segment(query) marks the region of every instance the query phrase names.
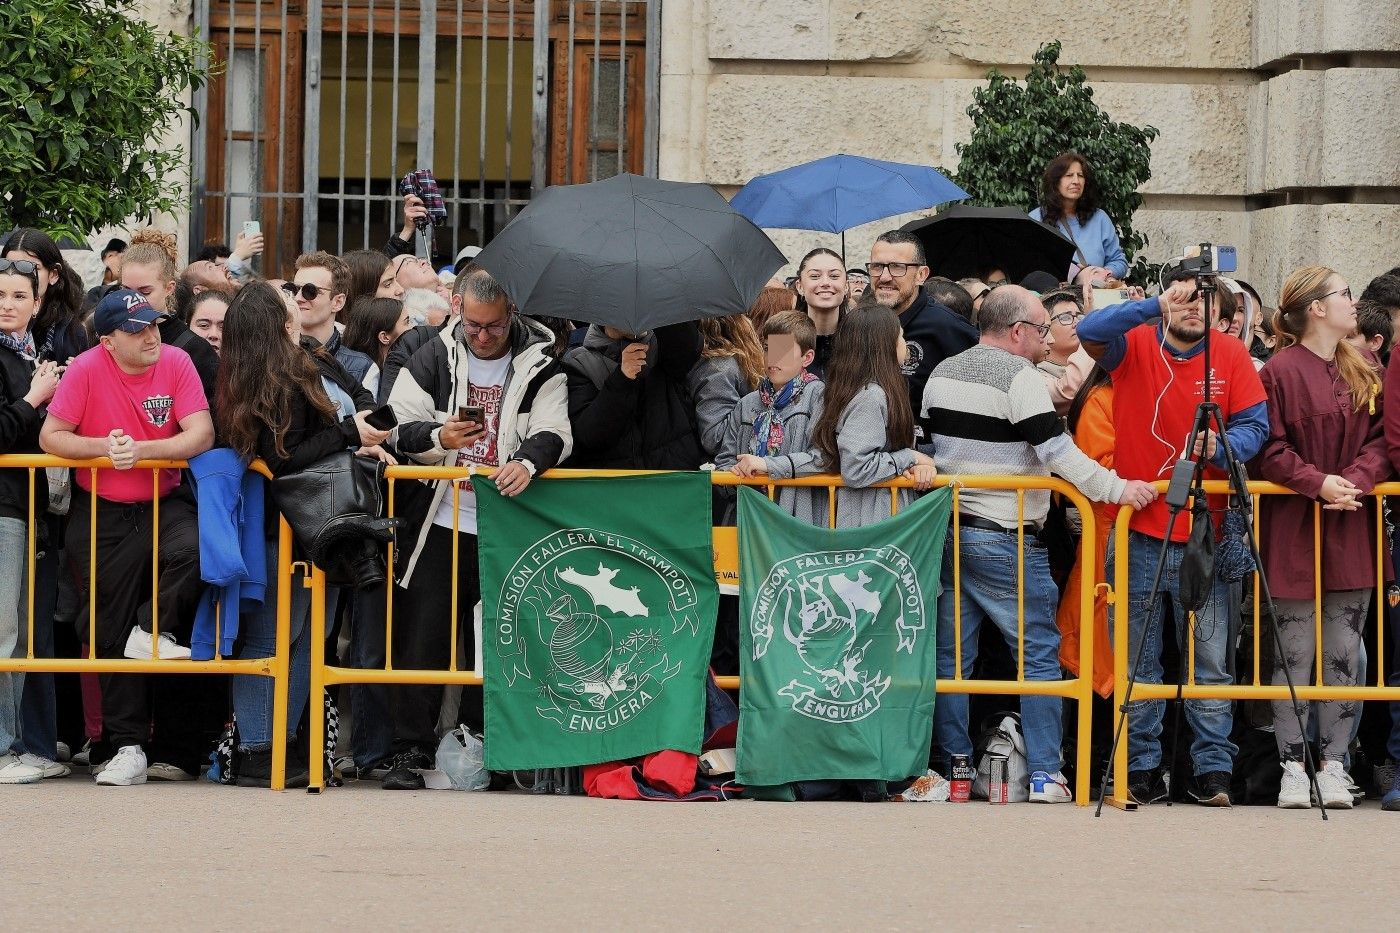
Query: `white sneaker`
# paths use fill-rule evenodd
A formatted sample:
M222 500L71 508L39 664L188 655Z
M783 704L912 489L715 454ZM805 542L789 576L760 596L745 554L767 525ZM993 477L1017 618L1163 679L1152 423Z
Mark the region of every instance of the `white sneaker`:
M1073 794L1062 772L1051 774L1041 771L1031 773L1029 780L1029 802L1056 803L1072 802Z
M1309 809L1312 804L1310 783L1302 762L1284 760L1280 791L1277 804L1278 808L1295 809Z
M71 758L71 750L69 745L64 742L60 741L56 743L56 760L60 762L68 762Z
M0 784L25 784L38 782L43 779L44 775L42 770L22 762L19 756L9 753L0 757Z
M66 777L71 773L71 769L68 765L58 762L30 753L25 753L19 756L19 760L28 766L40 769L44 779L50 779Z
M139 745L122 746L116 756L111 759L96 778L96 784L110 786L127 786L147 783L147 758Z
M124 657L137 660L150 660L152 656L152 635L137 626L132 629L124 648ZM189 648L179 645L169 633L161 633L159 640L159 659L191 659L191 652Z
M1353 809L1354 800L1349 787L1350 781L1341 762L1333 760L1324 761L1322 769L1317 775L1319 788L1322 798L1322 805L1328 809Z

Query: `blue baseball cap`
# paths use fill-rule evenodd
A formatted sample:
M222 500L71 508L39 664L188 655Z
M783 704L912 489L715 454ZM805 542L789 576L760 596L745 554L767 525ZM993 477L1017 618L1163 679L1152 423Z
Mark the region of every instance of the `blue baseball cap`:
M93 322L96 333L102 337L119 329L128 333L138 333L152 324L158 324L168 316L158 311L139 292L129 289L118 289L105 296L96 307Z

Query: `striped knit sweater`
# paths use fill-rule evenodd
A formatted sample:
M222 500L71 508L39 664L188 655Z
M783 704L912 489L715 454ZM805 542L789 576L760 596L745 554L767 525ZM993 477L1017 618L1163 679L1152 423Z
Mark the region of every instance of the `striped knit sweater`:
M1123 494L1126 482L1085 455L1076 446L1053 407L1043 376L1029 361L997 347L980 344L939 364L931 375L923 396L923 413L933 427L933 455L940 474L1047 476L1052 472L1074 485L1093 501L1114 502ZM960 510L1014 529L1018 521L1016 491L963 489L960 494ZM1042 524L1048 512L1049 491L1027 491L1022 520Z

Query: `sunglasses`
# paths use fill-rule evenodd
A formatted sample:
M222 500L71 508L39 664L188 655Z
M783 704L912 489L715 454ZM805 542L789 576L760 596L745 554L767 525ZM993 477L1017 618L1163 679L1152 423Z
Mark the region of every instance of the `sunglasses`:
M329 289L319 287L312 283L306 283L301 285L291 282L285 282L279 287L291 297L295 299L299 295L308 301L314 301L323 291L329 294Z
M6 258L0 258L0 272L11 271L36 279L38 275L39 266L36 262L28 260L14 260Z

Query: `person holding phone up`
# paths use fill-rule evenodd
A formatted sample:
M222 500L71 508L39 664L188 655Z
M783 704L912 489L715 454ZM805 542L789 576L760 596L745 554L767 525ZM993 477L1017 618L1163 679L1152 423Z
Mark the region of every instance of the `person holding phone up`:
M388 399L398 419L399 453L427 465L496 467L495 484L504 496L521 495L538 473L550 469L569 455L573 440L564 372L550 352L555 336L541 325L519 315L501 287L485 270L477 269L457 278L453 291L461 306L461 319L416 351L395 380ZM406 496L400 544L407 559L399 566L399 600L394 618L411 621L394 625L392 650L395 666L406 669L445 669L449 661L454 534L457 538L458 631L464 633L466 657L474 652L473 609L480 596L477 555L477 507L471 484L448 481L429 481L430 495ZM387 789L423 788L420 769L432 769L437 740L435 730L444 687L403 685L392 687L393 753L383 785ZM465 688L459 721L478 731L483 725L480 688Z
M705 458L699 437L695 407L687 385L688 375L702 356L702 340L696 322L684 322L637 334L595 324L589 327L583 345L566 352L562 362L568 374L569 406L576 450L570 464L581 468L697 470Z

